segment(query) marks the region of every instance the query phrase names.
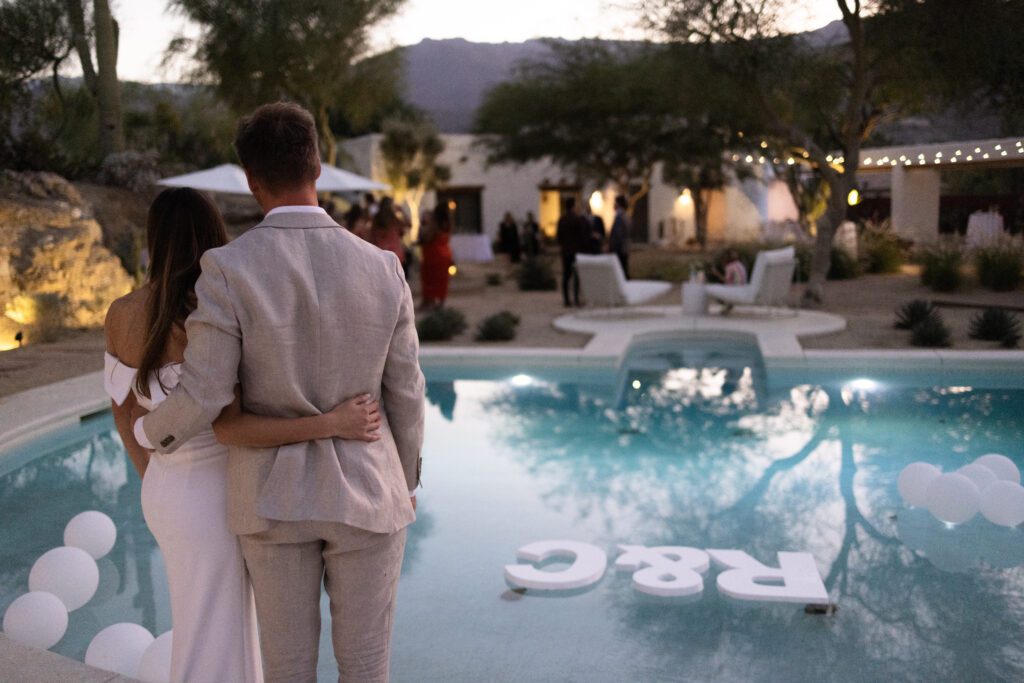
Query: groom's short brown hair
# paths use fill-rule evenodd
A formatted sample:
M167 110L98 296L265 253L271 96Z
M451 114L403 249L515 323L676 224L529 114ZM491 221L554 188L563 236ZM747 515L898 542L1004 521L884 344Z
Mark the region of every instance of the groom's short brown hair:
M316 180L318 173L319 154L316 127L312 114L298 105L284 101L260 106L249 115L241 118L238 123L234 145L240 161L248 173L272 190L291 190Z

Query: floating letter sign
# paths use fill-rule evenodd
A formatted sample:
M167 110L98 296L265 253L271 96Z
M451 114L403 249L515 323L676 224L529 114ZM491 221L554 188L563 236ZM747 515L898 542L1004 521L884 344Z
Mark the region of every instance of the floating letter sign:
M619 545L619 550L623 553L615 562L616 569L635 571L632 578L635 589L641 592L653 595L666 597L695 595L703 591L703 579L701 575L709 570L709 557L707 553L696 548L671 546L651 547L636 545Z
M604 551L590 544L572 541L549 540L532 543L518 549L517 554L519 559L535 562L542 562L551 558L573 556L574 560L571 566L563 570L551 571L540 570L530 565L520 564L505 565L505 578L511 583L519 587L538 590L568 590L586 587L598 582L603 576L607 565L607 557Z
M660 597L700 595L704 587L703 575L709 570L711 560L723 570L717 577L717 585L721 593L738 600L828 604L828 595L813 557L807 552L778 552L778 568L766 566L743 551L710 549L706 550L681 546L648 546L623 544L617 547L621 553L615 563L616 569L633 572L632 583L637 591ZM600 581L606 569L607 557L601 549L586 543L562 540L534 542L520 548L517 553L519 559L537 563L557 557L573 558L572 564L564 569L549 571L526 564L505 565L505 576L508 582L520 588L540 590L568 590L588 587Z

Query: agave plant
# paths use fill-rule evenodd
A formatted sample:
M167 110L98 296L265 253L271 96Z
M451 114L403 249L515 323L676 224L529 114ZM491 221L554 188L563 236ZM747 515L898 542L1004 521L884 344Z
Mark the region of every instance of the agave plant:
M911 344L920 347L951 347L951 333L937 310L933 313L919 322L912 330Z
M898 308L896 312L896 319L894 325L897 329L911 329L934 313L936 309L930 301L922 300L913 300Z
M1020 322L1016 316L1001 308L990 307L985 309L974 317L970 323L969 334L971 338L993 341L1002 341L1013 335L1019 339L1021 329Z

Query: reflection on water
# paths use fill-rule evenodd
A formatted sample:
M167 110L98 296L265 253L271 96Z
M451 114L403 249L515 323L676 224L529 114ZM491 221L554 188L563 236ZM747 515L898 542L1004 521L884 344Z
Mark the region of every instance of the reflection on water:
M624 590L607 590L621 637L643 640L646 666L657 672L712 672L717 680L1014 680L1024 676L1024 648L1019 637L1024 609L1024 539L1021 529L1002 529L981 520L949 530L921 511L902 508L895 492L896 475L906 463L922 458L951 470L988 451L1003 452L1020 462L1024 434L1024 392L969 389L888 389L883 385L796 386L780 396L767 396L756 366L716 365L675 368L660 357L634 359L620 376L618 386L596 391L558 384L500 388L486 401L491 416L505 416L495 430L530 474L544 503L600 534L591 541L740 548L771 565L778 550L812 551L840 614L826 619L789 608L736 605L708 592L682 619L679 611Z

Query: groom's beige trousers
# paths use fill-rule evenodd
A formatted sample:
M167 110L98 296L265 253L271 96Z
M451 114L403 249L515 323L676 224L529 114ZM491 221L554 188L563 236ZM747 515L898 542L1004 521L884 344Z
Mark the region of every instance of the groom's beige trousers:
M325 587L330 600L333 645L341 680L363 683L388 681L389 650L396 590L401 567L406 535L405 528L391 534L375 533L339 523L307 522L277 522L267 531L239 536L245 561L254 588L264 667L264 683L315 683L321 621L319 608L321 584Z

